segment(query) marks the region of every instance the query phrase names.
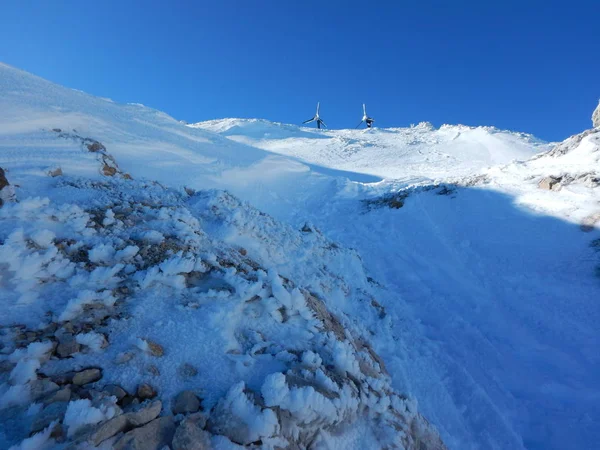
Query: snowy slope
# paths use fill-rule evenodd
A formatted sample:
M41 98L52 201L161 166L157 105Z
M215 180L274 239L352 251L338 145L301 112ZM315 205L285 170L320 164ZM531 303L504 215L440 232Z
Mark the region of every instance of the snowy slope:
M534 154L549 149L547 145L530 135L499 130L491 127L474 127L445 125L438 129L425 122L409 128L398 128L358 130L320 130L275 123L253 119L224 119L192 124L192 128L214 131L235 141L325 167L378 176L387 179L409 179L416 176L433 178L444 177L449 173L465 175L489 166L507 163L516 159L526 159Z
M57 316L69 303L40 293L33 273L24 270L36 249L30 242L48 245L48 233L34 234L47 228L57 235L76 233L102 265L114 266L116 255L151 230L177 232L193 218L209 253L221 251L233 256L242 247L249 258L305 289L320 295L348 330L366 338L385 362L392 387L417 399L420 411L438 428L447 446L456 449L536 449L593 448L600 438L598 330L600 287L597 278L599 226L595 218L600 209L597 131L573 139L544 155L531 157L553 147L528 135L482 127L446 126L436 129L426 124L404 129L316 130L258 120L227 119L186 126L164 114L139 105L121 105L56 85L0 64L0 163L20 204L2 207L2 237L6 254L20 255L2 275L0 301L33 319L44 310L34 298L56 301ZM260 391L270 371L294 370L292 366L274 368L260 360L255 333L249 338L221 337L201 354L215 363L215 373L226 372L227 359L235 367L227 377L201 381L208 406L243 401L233 386L240 380ZM180 324L184 341L194 340L194 320L159 298L170 297L187 312L194 286L162 295L165 283L178 279L168 266L154 274L161 286L155 295L145 286L131 297L131 311L142 329L158 314ZM179 385L169 384L170 360L151 360L143 343L125 339L126 330L111 329L120 339L101 353L109 362L117 354L136 353L132 365L139 373L156 365L166 404ZM348 428L324 435L323 444L339 448L377 448L386 432L375 430L369 420L358 419ZM218 288L197 306L213 318L214 329L262 330L261 322L225 323L222 315L245 297L238 292L223 295ZM135 229L106 237L95 214L132 196ZM255 210L221 193L193 193L192 189L223 188L276 218L267 220ZM142 378L108 369L103 375L130 388ZM154 327L151 338L178 345L168 337L169 322L164 330ZM554 190L539 189L538 182L552 175L558 180ZM137 284L148 267L137 267L124 278ZM85 347L73 360L85 365L94 358ZM111 156L118 167L113 178L104 175ZM300 333L306 325L290 322L285 333ZM237 344L242 354L222 355ZM169 205L158 217L152 205ZM60 167L64 175L53 178L47 174ZM23 228L25 234L8 237L15 228ZM38 218L26 209L48 211ZM268 430L267 416L256 429ZM95 141L105 149L87 151ZM304 352L316 350L301 339ZM147 297L157 308L143 308ZM228 304L219 304L219 295L227 296ZM185 351L181 358L201 358ZM82 276L81 283L98 282ZM13 280L22 275L22 288Z

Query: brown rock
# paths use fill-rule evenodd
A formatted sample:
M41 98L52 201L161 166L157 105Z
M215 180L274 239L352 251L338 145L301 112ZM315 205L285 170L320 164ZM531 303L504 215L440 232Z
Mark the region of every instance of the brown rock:
M137 391L137 397L141 399L149 399L154 398L157 394L154 388L148 384L147 383L143 383L138 386Z
M162 357L164 354L164 350L162 346L161 345L149 340L145 340L148 346L149 352L154 356L158 357Z
M106 149L104 145L97 141L91 140L91 142L87 144L88 151L93 152L105 151Z
M72 383L79 386L83 385L97 381L102 378L102 374L101 369L95 368L89 368L91 369L86 369L82 371L75 373L73 377Z
M105 162L102 169L103 174L107 176L113 176L117 173L117 169L108 165Z
M138 405L134 405L131 410L125 414L126 417L130 426L134 427L138 427L144 425L149 422L157 418L161 411L162 407L162 402L158 400L150 402L148 401Z

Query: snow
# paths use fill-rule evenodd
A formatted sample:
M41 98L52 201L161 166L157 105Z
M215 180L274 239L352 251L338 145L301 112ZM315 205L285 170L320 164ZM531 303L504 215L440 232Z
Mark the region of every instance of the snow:
M0 207L0 325L42 326L49 310L56 320L74 320L88 304L118 305L113 289L125 282L139 286L127 308L134 320L113 326L108 349L94 333L77 335L77 340L95 351L75 355L76 364L105 364L105 380L133 389L153 364L161 371L157 381L168 399L184 388L202 389L206 408L223 401L265 443L277 427L269 412L258 412L243 392L244 386L261 392L268 406L279 406L308 421L353 410L352 396L342 390L334 401L312 386L292 386L286 381L285 368L295 363L327 393L340 389L324 370L331 365L341 374L361 373L360 352L324 332L299 289L288 287L285 278L323 298L348 331L368 337L390 372L390 387L411 397L364 398L372 411L385 411L389 402L409 416L422 412L439 430L449 449L518 448L538 449L593 448L600 439L600 358L598 252L591 243L600 238L600 223L585 233L579 226L585 218L600 211L600 189L591 182L574 181L553 192L540 189L536 183L545 176L597 176L600 171L600 132L591 133L569 143L566 154L543 154L553 146L527 134L484 127L421 124L406 128L358 130L320 130L253 119L222 119L188 126L143 105L122 105L61 87L0 63L0 167L5 168L18 201ZM32 346L11 356L16 365L0 389L0 407L28 402L28 385L46 354ZM373 448L395 439L363 417L335 433L322 430L315 448ZM79 137L99 140L134 182L103 177L97 157L83 148ZM252 281L239 276L240 265L214 270L224 256L240 258L242 248L261 268ZM106 413L82 402L71 407L69 434L79 426L75 412L92 421ZM403 208L369 207L363 202L401 194ZM200 379L180 381L177 368L190 361L201 370ZM162 343L166 356L157 362L145 350L146 339ZM145 266L149 244L166 248L163 259ZM72 263L68 258L84 251L94 268ZM224 437L213 437L215 448L237 447ZM189 197L183 189L224 189L241 199L219 191L201 191ZM64 177L49 178L47 169L61 167ZM386 380L371 379L376 389L387 389ZM125 365L121 360L129 353L136 355Z
M80 399L69 402L64 419L64 425L68 428L67 433L68 436L72 436L77 433L78 430L87 425L99 423L100 422L114 417L117 407L109 404L99 408L93 407L89 399Z

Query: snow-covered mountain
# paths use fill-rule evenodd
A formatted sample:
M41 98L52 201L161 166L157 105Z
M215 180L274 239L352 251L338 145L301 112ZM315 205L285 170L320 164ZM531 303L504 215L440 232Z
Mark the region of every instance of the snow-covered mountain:
M45 448L98 445L104 448L240 448L374 448L535 449L592 448L600 439L600 360L597 356L600 286L600 129L589 130L556 146L525 134L480 127L416 125L403 129L319 130L252 119L226 119L187 125L143 105L123 105L56 85L0 63L0 254L0 447Z

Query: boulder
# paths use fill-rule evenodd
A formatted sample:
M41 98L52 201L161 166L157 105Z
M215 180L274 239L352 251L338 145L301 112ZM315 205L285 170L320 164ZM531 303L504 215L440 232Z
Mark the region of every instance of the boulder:
M189 390L186 390L179 393L174 399L172 406L172 410L173 414L180 414L193 413L199 411L201 407L201 403L199 398L195 393Z
M131 430L115 442L113 446L113 450L162 450L165 446L169 446L172 442L175 431L175 424L173 416L164 416L154 420L142 427Z
M202 429L196 421L186 419L180 424L175 433L171 446L173 450L207 450L212 448L210 440L210 434Z

